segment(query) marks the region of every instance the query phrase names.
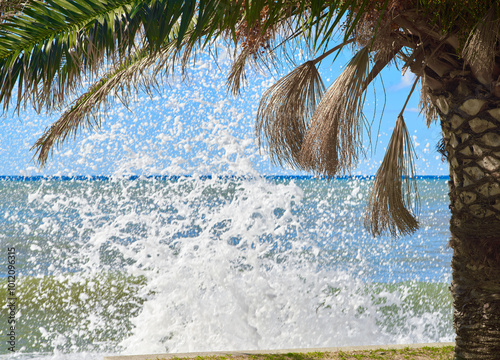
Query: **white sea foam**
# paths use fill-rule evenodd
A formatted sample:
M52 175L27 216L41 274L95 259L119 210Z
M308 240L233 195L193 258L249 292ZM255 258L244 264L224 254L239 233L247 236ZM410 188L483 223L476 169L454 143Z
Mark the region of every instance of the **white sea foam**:
M45 214L38 223L30 223L30 216L20 219L36 236L29 241L31 275L53 275L60 288L50 288L32 302L54 315L48 319L27 310L24 320L46 325L38 327L39 335L29 346L56 350L59 357L68 352L79 354L90 349L132 353L147 353L267 349L439 341L451 340L450 303L440 303L446 296L446 286L435 282L446 281L448 272L405 245L376 241L360 230L362 205L356 194L367 192L368 181L319 182L315 180L289 181L255 178L214 177L209 178L182 177L174 179L117 179L106 181L61 181L33 184L41 194L26 204L30 209ZM399 282L403 279L423 278L432 270L425 267L438 268L430 284ZM59 301L66 302L73 313L68 324L56 311ZM434 247L431 241L415 237L415 245ZM138 285L126 283L131 278L146 279ZM111 333L114 340L104 342L103 333ZM335 204L343 195L346 202ZM124 278L116 277L117 270Z

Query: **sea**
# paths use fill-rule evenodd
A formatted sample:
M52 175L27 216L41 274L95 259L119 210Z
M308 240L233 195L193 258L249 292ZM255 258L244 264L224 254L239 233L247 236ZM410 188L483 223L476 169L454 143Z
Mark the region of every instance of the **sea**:
M452 304L449 288L451 278L449 238L448 178L437 176L419 177L417 181L420 197L419 230L412 235L396 238L388 236L374 237L364 228L364 213L373 177L318 178L309 176L236 176L228 175L118 176L5 176L0 179L0 266L2 308L0 314L0 359L101 359L107 355L299 348L453 341Z

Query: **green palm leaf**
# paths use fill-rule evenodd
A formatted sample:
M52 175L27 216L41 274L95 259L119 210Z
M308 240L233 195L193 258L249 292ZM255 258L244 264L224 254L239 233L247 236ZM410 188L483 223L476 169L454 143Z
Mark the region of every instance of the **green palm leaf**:
M95 71L106 61L110 61L115 51L123 55L128 52L139 29L126 15L135 1L113 0L102 1L92 0L49 0L44 2L34 1L25 7L21 16L10 18L0 26L0 98L5 110L9 107L14 87L18 85L21 94L16 101L16 108L30 100L37 109L45 108L50 110L62 101L67 93L78 86L82 72ZM122 39L119 47L116 43L117 33Z
M52 150L66 141L70 135L75 137L79 131L91 128L99 128L101 124L101 108L106 107L109 99L113 94L121 94L120 99L126 102L132 90L144 90L149 93L151 87L156 87L158 74L160 73L168 75L173 72L175 61L180 55L180 50L177 46L178 35L181 26L175 26L168 39L160 51L150 54L147 49L140 49L93 84L90 89L73 102L72 106L64 112L60 119L51 125L37 141L33 147L37 161L41 166L45 164ZM197 21L193 20L185 33L192 32ZM187 51L193 51L190 47Z

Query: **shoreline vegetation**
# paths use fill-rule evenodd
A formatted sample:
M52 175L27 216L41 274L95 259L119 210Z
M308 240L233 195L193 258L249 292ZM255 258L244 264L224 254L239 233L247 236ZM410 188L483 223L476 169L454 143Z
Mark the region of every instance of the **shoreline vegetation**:
M217 355L197 356L193 358L185 357L165 357L147 358L147 360L186 360L190 359L199 360L352 360L433 360L449 360L453 359L454 353L454 346L445 346L431 347L427 346L415 348L416 347L407 347L399 349L392 348L386 349L359 350L328 352L318 352L302 353L292 352L284 354L248 354L232 356L233 355Z

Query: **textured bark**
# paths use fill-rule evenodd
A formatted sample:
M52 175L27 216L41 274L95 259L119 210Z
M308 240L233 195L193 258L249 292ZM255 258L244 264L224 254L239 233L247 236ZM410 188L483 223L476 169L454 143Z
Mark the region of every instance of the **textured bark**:
M450 244L454 251L452 262L453 276L451 291L454 298L454 324L456 331L456 359L500 359L500 99L472 76L470 72L465 71L440 79L444 87L438 92L433 91L434 103L440 116L443 133L444 151L450 166L450 207L452 215L450 227L452 236Z

